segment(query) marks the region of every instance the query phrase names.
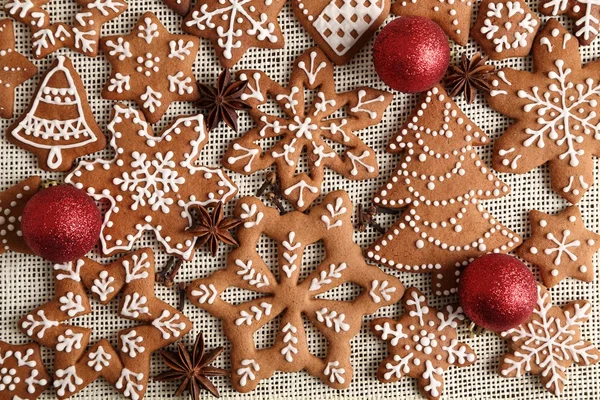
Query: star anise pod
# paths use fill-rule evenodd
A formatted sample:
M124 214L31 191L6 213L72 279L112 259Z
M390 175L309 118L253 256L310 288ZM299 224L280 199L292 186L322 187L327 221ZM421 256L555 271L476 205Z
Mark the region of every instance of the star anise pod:
M240 246L229 231L239 225L242 221L238 218L230 217L224 218L223 211L223 205L219 201L210 214L203 206L198 205L193 207L196 211L196 215L195 220L187 230L198 238L197 246L200 247L208 243L212 257L216 256L218 248L220 242L236 246Z
M216 359L223 350L222 346L205 354L205 346L202 332L200 332L195 341L192 353L191 354L181 341L177 344L178 348L175 352L163 350L160 353L170 370L160 374L153 379L156 381L172 381L183 380L175 393L175 397L179 396L187 389L192 400L198 400L202 389L209 391L215 398L220 396L218 390L210 380L209 377L220 376L229 376L229 372L223 369L213 367L209 365Z
M198 82L196 83L201 95L201 99L195 103L201 108L209 111L207 119L209 131L213 130L222 120L237 133L238 130L238 116L237 111L251 108L249 104L241 98L247 86L248 82L244 80L231 83L232 79L229 69L226 69L219 75L216 87L208 86Z
M470 104L474 101L477 90L488 92L490 89L490 85L488 81L488 75L496 69L493 65L486 65L487 57L478 52L469 59L465 54L462 54L460 62L456 65L450 65L445 81L450 97L458 96L462 91L468 104Z

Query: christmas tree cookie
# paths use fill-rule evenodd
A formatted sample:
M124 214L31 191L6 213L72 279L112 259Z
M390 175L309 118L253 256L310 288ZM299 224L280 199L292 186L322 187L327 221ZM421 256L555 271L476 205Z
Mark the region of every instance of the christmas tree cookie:
M49 171L67 171L71 169L76 158L104 149L107 140L96 122L88 101L84 85L70 59L64 56L59 56L45 73L38 87L28 108L7 130L7 139L12 143L35 154L38 158L40 168Z
M520 243L520 237L497 221L481 204L479 200L497 198L509 193L509 187L496 178L479 157L473 147L487 144L490 140L454 103L441 86L437 86L422 95L418 105L387 148L392 153L404 153L404 158L388 181L379 191L374 200L375 204L389 208L407 208L395 224L367 250L368 257L376 262L409 272L431 273L434 294L445 295L455 292L461 268L474 258L490 252L508 252Z

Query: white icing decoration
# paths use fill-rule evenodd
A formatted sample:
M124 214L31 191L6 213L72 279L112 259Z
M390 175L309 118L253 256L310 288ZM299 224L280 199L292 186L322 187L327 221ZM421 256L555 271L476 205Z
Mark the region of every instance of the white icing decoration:
M47 319L43 310L38 310L36 314L28 314L26 317L26 321L23 321L22 326L25 329L27 329L27 335L33 337L34 333L36 329L40 328L36 335L39 339L43 338L46 330L59 325L58 321L54 321ZM36 316L41 319L36 319Z
M272 304L264 301L257 305L252 305L249 311L243 310L240 311L239 316L240 317L235 320L235 324L238 326L245 324L247 325L251 325L253 321L258 321L264 316L270 316L272 308Z
M408 338L407 334L403 333L401 324L397 324L392 328L388 322L386 322L382 325L375 325L375 330L381 333L381 338L384 340L390 340L390 344L393 346L397 346L400 340L404 338Z
M113 293L116 289L111 285L115 280L111 275L110 277L107 271L104 270L99 273L99 278L94 279L93 284L90 290L98 295L99 299L103 302L107 301L109 294Z
M58 379L54 379L54 386L57 390L56 391L59 396L65 396L67 392L71 393L75 392L78 386L83 384L83 380L77 375L75 366L71 366L65 369L60 369L56 370L55 374Z
M303 207L305 203L303 197L303 190L306 189L315 194L319 192L319 188L314 186L310 185L303 180L299 180L297 183L291 186L284 190L284 194L289 195L297 189L299 190L299 195L297 203L297 207Z
M67 329L64 334L59 335L57 339L58 342L56 346L56 350L68 353L73 352L73 348L78 350L82 348L82 344L83 334L81 333L74 333L72 329Z
M112 355L106 352L102 346L98 346L95 352L91 352L87 355L89 359L87 363L88 367L93 368L97 372L99 372L106 367L109 367L111 358L112 360Z
M62 264L55 264L53 268L56 271L63 271L66 273L60 273L56 274L56 279L60 281L65 279L69 279L77 282L81 282L80 274L81 268L85 263L82 259L77 260L75 266L73 262L69 262Z
M39 386L45 386L49 383L48 382L45 378L39 379L36 378L40 375L40 372L37 370L32 370L29 377L25 379L25 383L27 384L27 392L30 393L35 393L37 389L36 390L36 385ZM18 399L14 399L12 400L16 400Z
M239 382L240 386L245 387L248 383L248 381L252 381L256 379L255 373L260 370L260 365L254 361L256 360L250 359L245 359L240 362L242 367L236 370L236 374L240 376Z
M167 310L163 310L161 316L152 321L152 325L162 333L162 337L165 341L171 338L171 336L177 338L181 335L181 331L186 328L185 322L176 322L182 318L179 313L172 314Z
M344 373L345 375L345 369L338 366L340 365L339 361L335 361L331 362L328 362L324 371L324 375L328 377L330 383L344 384L345 382Z
M215 299L219 295L214 285L211 282L208 286L204 284L200 284L197 290L192 290L191 295L198 298L198 302L201 304L207 303L208 304L213 304Z
M123 368L120 377L115 386L118 390L124 389L123 394L129 397L133 400L140 400L141 397L139 393L144 389L144 385L141 383L144 377L144 373L136 373L131 371L127 368Z
M271 43L277 43L276 26L266 12L258 11L254 4L257 0L220 0L214 10L209 10L206 4L191 12L189 21L184 24L188 27L193 27L201 31L208 29L214 29L218 36L217 45L221 48L223 57L228 60L233 59L233 51L243 47L242 40L243 35L248 35L259 41L267 41ZM258 2L269 6L272 0L260 0ZM225 26L218 25L220 21L225 21Z
M327 228L327 230L338 227L341 227L343 223L341 219L339 219L334 223L331 222L333 221L347 212L346 206L344 207L342 198L337 198L335 203L335 207L332 203L327 204L326 208L330 215L330 216L325 215L321 216L321 219L324 223Z
M118 60L122 61L133 56L130 49L130 43L126 41L123 37L118 37L114 43L111 39L106 41L106 45L113 49L109 51L109 55L113 56L118 55Z
M375 171L375 167L366 163L361 159L367 158L371 155L369 150L364 150L362 154L358 156L349 151L346 154L348 158L351 162L353 166L352 170L349 172L354 176L358 175L357 163L362 166L370 173L372 173Z
M178 71L174 76L168 75L167 78L169 82L169 92L176 92L180 95L190 94L193 92L193 88L191 84L193 78L189 77L182 79L185 75L182 71Z
M367 94L366 90L362 89L358 93L358 98L356 106L353 107L349 110L354 113L364 112L368 114L370 119L376 119L378 113L363 107L376 103L381 103L385 101L385 97L382 95L370 100L364 100Z
M137 36L144 39L147 44L151 44L154 38L159 37L158 26L156 23L154 23L150 17L145 17L143 23L138 28L138 32Z
M121 314L126 317L129 317L134 319L139 318L140 314L145 314L150 315L146 296L142 296L136 292L134 292L133 295L126 295L123 301L123 306L121 310Z
M333 282L334 279L339 279L342 277L342 273L347 267L347 263L341 263L337 266L334 264L330 264L328 270L322 270L319 274L319 278L316 277L312 279L309 289L309 291L318 291L322 289L322 286L329 285Z
M122 345L121 351L129 356L129 357L134 358L139 354L145 353L146 348L142 345L141 345L144 340L144 337L138 336L136 330L132 330L125 334L121 335L120 337Z
M308 80L309 85L313 85L316 83L319 72L327 67L327 63L325 61L321 61L317 67L315 64L315 62L318 55L317 52L312 51L310 54L310 67L308 70L306 64L303 60L298 62L298 68L304 71ZM323 94L320 91L319 94Z
M567 242L571 232L565 229L562 233L562 239L559 241L553 233L549 232L546 236L547 239L554 243L557 247L549 248L544 249L544 254L549 255L555 252L557 253L554 261L554 265L560 265L562 256L564 253L572 261L577 261L577 256L569 249L574 248L578 248L582 243L578 240L574 240Z
M252 219L255 215L256 217L254 221L244 221L244 228L248 229L259 225L262 220L264 213L258 212L258 208L256 204L249 205L246 203L241 203L241 207L244 212L240 214L240 218L244 220Z
M282 333L285 335L282 342L286 345L281 350L281 354L285 357L286 361L290 363L293 362L294 355L298 353L298 349L296 346L298 342L298 339L296 335L298 329L289 322L282 328Z
M492 2L488 3L488 9L486 13L487 18L483 21L483 25L480 30L483 35L495 45L495 51L500 53L506 50L528 47L530 43L529 36L534 36L538 22L532 13L524 9L519 1L509 1L505 3L496 3ZM492 22L492 18L497 18L499 21ZM516 25L516 30L511 29Z
M300 249L302 245L298 242L294 244L295 236L295 232L291 231L288 235L288 240L283 240L282 245L287 250L283 252L283 256L287 263L287 264L282 265L282 269L286 275L288 279L291 278L293 273L297 270L297 266L295 263L299 255L295 254L295 250Z
M14 138L23 143L34 148L48 150L47 162L49 169L58 169L63 162L62 151L80 147L84 147L98 140L95 133L89 126L86 120L81 99L70 70L64 66L65 56L57 56L58 64L45 75L43 80L38 87L38 91L28 112L11 133ZM72 106L76 108L76 118L61 120L49 120L36 115L37 109L44 104ZM56 75L65 77L67 86L59 88L49 87L49 81Z
M186 42L182 39L176 40L178 41L173 40L169 41L170 51L168 57L171 58L176 58L183 61L186 57L191 55L191 51L194 47L194 43L191 41Z
M237 271L237 274L242 276L242 279L252 286L253 286L259 289L263 287L269 286L269 281L266 275L257 272L252 266L252 260L248 260L245 264L241 259L236 259L235 263L240 269L240 271Z
M162 93L158 92L154 90L148 85L144 93L140 95L140 99L144 101L142 106L150 111L148 112L154 113L157 109L157 107L161 107L162 104L160 100L163 96Z
M73 317L80 313L84 312L85 308L83 305L83 299L81 295L76 295L72 292L67 292L66 295L60 297L59 301L62 305L60 306L60 310L67 313L69 317Z
M575 27L579 29L574 33L578 37L582 37L587 41L598 35L598 25L599 21L595 15L597 12L597 8L600 4L597 0L578 0L571 3L567 0L551 0L542 5L545 10L551 8L551 15L556 16L563 13L567 8L571 8L574 14L568 14L576 16ZM580 13L581 5L584 5L585 9L584 13ZM564 43L562 48L565 48Z
M396 293L396 288L390 284L387 280L380 282L377 280L373 280L371 286L369 293L374 303L378 304L383 301L388 302L391 300L391 293Z
M312 24L315 29L328 44L335 53L340 56L344 55L354 46L371 27L384 11L384 1L358 0L343 0L342 4L337 1L331 1L322 11Z
M350 325L344 322L345 318L345 314L341 313L338 314L335 310L331 310L331 311L326 308L322 308L321 310L317 310L315 313L318 321L325 324L328 328L332 328L338 333L342 331L347 331L350 329Z
M150 269L150 263L148 255L146 253L142 253L139 257L136 253L131 257L133 264L131 264L129 260L124 260L122 263L126 273L126 277L125 282L130 283L135 280L145 279L149 277L149 272L146 270Z
M123 75L117 72L114 78L110 78L108 87L106 88L110 91L115 91L118 93L122 93L131 89L130 80L130 75Z
M92 2L87 4L87 9L97 9L104 17L108 16L112 13L120 13L119 7L124 9L128 6L124 2L120 1L108 0L95 0Z

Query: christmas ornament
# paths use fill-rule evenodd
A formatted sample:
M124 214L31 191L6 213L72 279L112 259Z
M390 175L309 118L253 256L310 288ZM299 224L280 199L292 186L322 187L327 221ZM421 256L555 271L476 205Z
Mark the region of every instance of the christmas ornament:
M34 254L56 263L70 262L83 256L90 251L98 240L102 223L101 214L96 204L85 192L70 185L60 185L47 188L34 195L24 208L21 224L24 239Z
M431 88L444 76L450 60L450 50L448 41L442 29L436 23L426 18L414 16L410 17L401 17L388 24L376 38L373 50L373 55L376 72L385 83L392 88L399 91L409 93L425 91Z
M459 300L465 314L472 322L481 327L494 331L505 331L521 324L530 317L536 302L537 296L536 281L531 272L526 265L516 258L505 254L487 254L472 262L462 273L458 288Z

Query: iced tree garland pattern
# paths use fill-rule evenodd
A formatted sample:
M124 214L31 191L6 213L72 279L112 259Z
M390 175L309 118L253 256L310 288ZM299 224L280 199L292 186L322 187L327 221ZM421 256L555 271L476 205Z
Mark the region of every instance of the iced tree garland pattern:
M190 207L194 205L209 205L219 201L226 203L236 194L237 188L222 170L204 167L197 164L202 149L208 141L208 136L202 115L179 117L158 136L154 135L151 128L139 111L117 103L114 107L113 118L107 128L111 137L110 145L115 151L115 158L111 160L84 161L66 178L67 182L85 190L97 200L107 199L110 204L105 216L101 234L102 251L107 255L130 250L146 230L153 231L168 253L175 254L187 259L193 257L196 238L193 233L185 232L192 222Z
M222 65L226 68L231 68L241 59L248 48L255 47L276 49L284 47L284 38L278 23L277 17L286 1L283 0L207 0L196 4L183 20L182 29L186 32L211 40Z
M26 399L33 400L37 399L46 389L50 384L50 378L43 364L39 345L35 343L31 343L22 345L12 345L6 342L0 341L0 393L3 399L22 400Z
M517 251L519 256L537 266L540 270L542 281L546 287L553 287L566 277L573 277L588 282L593 282L595 275L593 257L600 247L600 235L586 229L580 210L577 206L571 206L556 215L551 215L535 210L530 211L531 237L520 246Z
M147 12L142 15L129 35L104 37L101 42L101 46L112 68L111 74L102 92L102 97L113 100L134 100L139 106L150 123L154 123L160 120L173 101L196 101L199 95L192 69L199 47L199 39L191 35L170 34L153 13Z
M600 137L600 115L597 111L600 98L600 61L596 60L582 67L578 43L557 20L550 20L537 37L533 50L535 70L530 72L506 68L500 70L492 81L492 89L488 96L490 107L517 121L494 143L493 167L502 172L525 173L549 161L552 188L561 196L576 205L593 183L593 156Z
M102 24L117 17L127 9L127 3L122 0L76 0L82 8L74 16L71 25L61 22L52 22L53 18L43 7L49 0L8 0L5 4L4 10L12 18L29 26L32 32L32 38L33 54L35 58L41 59L59 49L65 47L86 55L94 57L98 52Z
M388 181L379 191L374 200L375 204L390 208L407 208L394 225L367 250L368 257L381 264L409 272L432 273L432 291L438 295L446 295L456 292L461 268L474 258L490 252L507 252L518 246L521 240L519 236L499 223L481 204L479 200L497 198L509 193L509 187L495 177L476 153L475 147L487 144L490 140L456 105L440 85L421 95L419 103L388 147L389 153L403 153L403 159Z
M55 298L21 318L18 324L21 331L40 344L55 350L54 386L59 399L67 398L77 393L99 377L104 378L126 396L134 400L143 398L149 377L151 353L178 340L191 329L192 323L179 311L154 296L154 257L151 249L143 249L127 255L108 265L104 265L87 258L71 263L55 265ZM65 323L71 319L91 313L91 297L105 306L119 294L121 294L118 310L119 317L140 321L138 325L117 332L118 344L116 348L104 338L88 348L92 329Z
M506 377L521 377L527 372L538 375L546 390L556 395L561 395L567 382L566 370L573 364L584 366L595 364L600 360L600 351L591 343L582 339L581 334L581 327L591 316L591 304L586 301L573 301L561 308L551 304L550 293L539 283L538 288L538 300L531 317L521 325L500 335L508 341L509 352L502 357L499 367L499 373Z
M498 60L513 57L523 57L528 55L533 44L535 36L540 26L540 21L536 14L521 0L485 0L480 3L479 13L471 31L471 35L484 49L491 58Z
M305 370L311 375L321 378L325 384L337 389L349 387L352 375L350 340L359 332L363 316L374 312L382 306L393 304L401 298L404 289L399 280L364 262L361 250L353 241L351 219L353 208L348 195L340 190L327 195L322 204L313 207L308 215L295 211L280 216L277 210L263 205L257 198L243 197L236 206L235 214L246 222L238 231L240 246L229 254L226 268L218 271L208 277L194 281L188 286L188 296L192 302L223 321L224 332L231 341L232 383L235 390L245 392L253 390L261 380L270 377L276 370L289 372ZM303 272L302 256L307 246L323 240L327 258L303 280L299 278ZM322 359L311 354L304 326L303 315L318 329L328 342L327 355ZM278 249L278 274L271 270L255 250L262 234L276 240ZM264 349L256 349L253 338L254 333L281 315L274 346ZM348 282L355 283L363 289L351 302L323 298L323 294ZM227 303L220 295L231 286L265 295L254 300L237 304Z
M381 362L378 371L378 377L380 381L385 383L396 382L406 376L418 379L419 387L426 397L431 400L441 399L444 384L443 372L453 365L458 366L467 366L473 364L476 360L476 355L468 345L458 340L457 327L464 319L461 307L448 305L441 312L429 306L424 295L415 288L411 288L406 291L403 300L405 312L397 321L390 318L379 318L371 321L371 330L378 337L388 342L389 356Z
M573 30L574 34L578 39L581 45L587 45L591 44L598 34L600 27L600 3L596 0L540 0L538 7L538 11L543 14L551 16L566 15L574 21L574 26Z
M258 126L231 143L222 161L224 166L239 173L250 174L276 165L281 184L282 194L298 210L306 210L320 193L326 166L347 178L361 180L372 178L379 174L375 152L357 137L353 132L379 123L392 99L391 93L364 87L343 93L335 93L334 67L319 48L311 48L297 58L287 87L281 86L260 71L241 71L238 76L249 81L247 92L243 98L254 107L250 112ZM269 95L276 101L284 114L283 118L263 112L259 106L266 104ZM310 174L296 172L302 156L306 157ZM265 139L277 139L270 149L264 150L258 142ZM313 90L316 94L312 104L305 104L305 90ZM338 155L330 142L346 147L342 156ZM337 117L344 109L347 115Z
M23 239L21 228L21 217L26 204L40 189L41 185L41 178L37 176L32 176L5 190L0 193L0 254L9 251L30 254L31 251Z

